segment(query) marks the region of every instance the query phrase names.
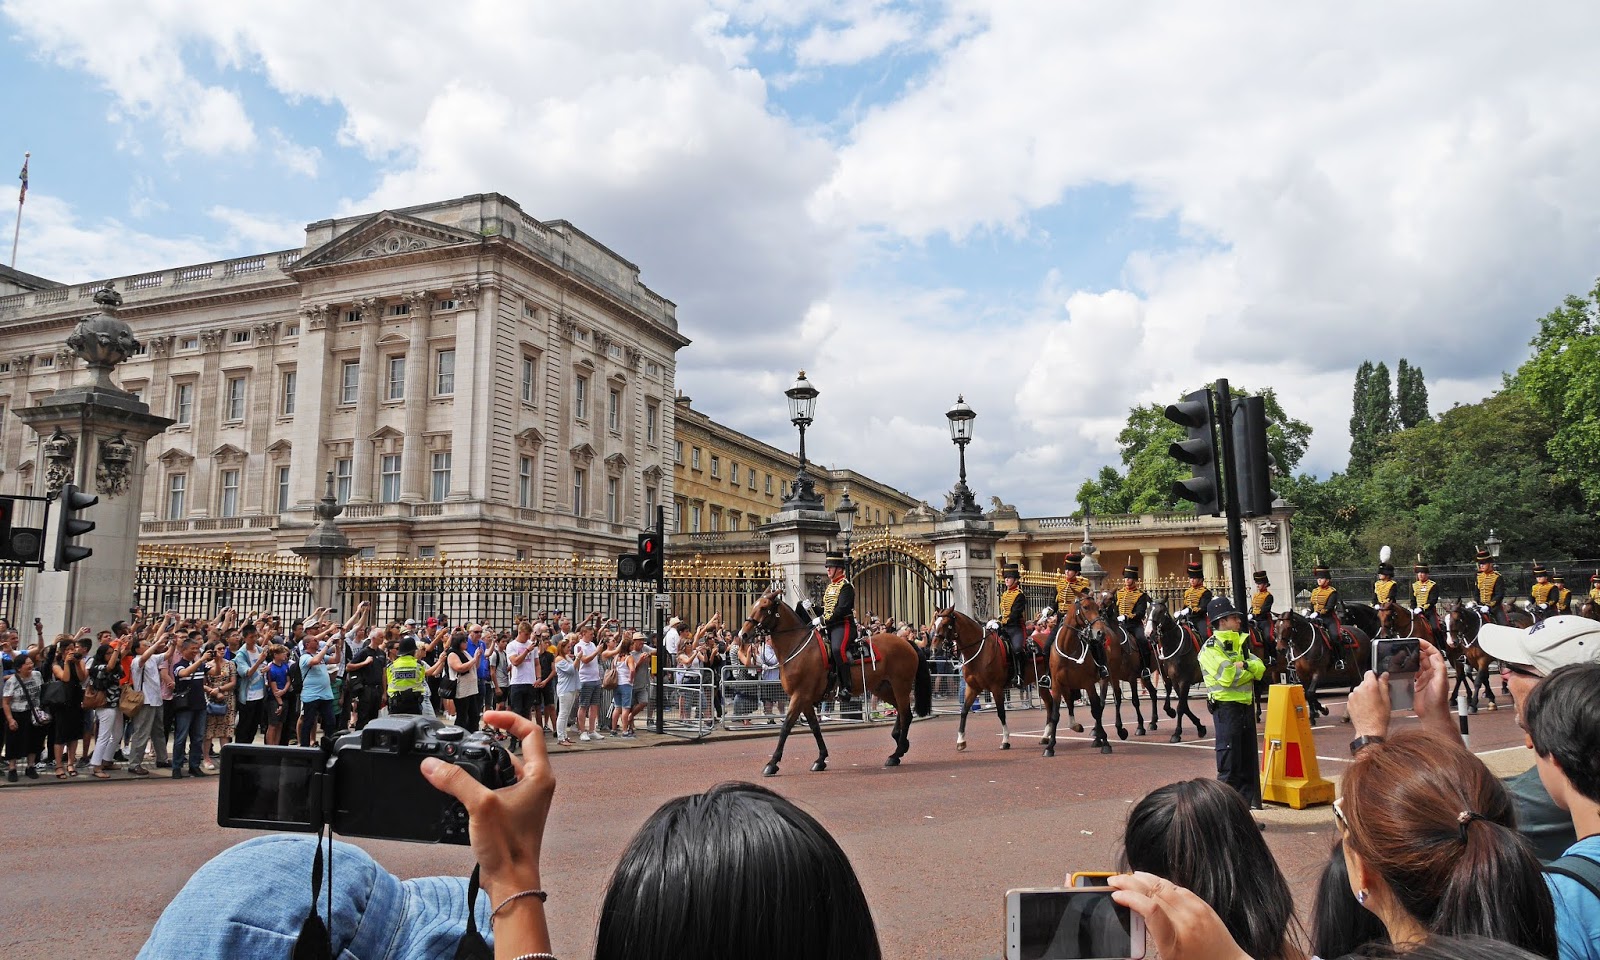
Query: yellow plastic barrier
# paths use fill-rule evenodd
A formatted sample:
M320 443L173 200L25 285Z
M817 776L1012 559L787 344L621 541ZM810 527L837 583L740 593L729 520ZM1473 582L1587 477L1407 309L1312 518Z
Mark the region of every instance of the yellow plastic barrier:
M1270 687L1262 756L1261 789L1263 801L1285 804L1295 809L1333 802L1335 794L1334 784L1320 776L1309 714L1302 687L1297 684L1275 684Z

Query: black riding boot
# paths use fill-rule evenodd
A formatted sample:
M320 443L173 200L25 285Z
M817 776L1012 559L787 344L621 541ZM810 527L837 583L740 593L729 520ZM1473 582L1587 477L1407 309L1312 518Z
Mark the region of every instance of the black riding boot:
M851 686L851 675L850 664L846 661L841 660L836 666L835 670L838 693L837 703L842 704L850 703L852 699Z
M1107 678L1109 674L1106 662L1106 652L1102 646L1098 643L1090 643L1090 651L1098 672L1101 678Z
M1032 644L1029 655L1034 665L1035 681L1040 690L1049 690L1051 681L1048 669L1048 653L1040 649L1036 644Z

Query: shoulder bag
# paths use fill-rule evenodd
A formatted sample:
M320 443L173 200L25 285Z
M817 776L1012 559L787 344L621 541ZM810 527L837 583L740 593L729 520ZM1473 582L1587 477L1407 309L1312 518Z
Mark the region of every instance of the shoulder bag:
M70 697L69 685L63 681L52 679L44 683L40 693L39 700L46 707L62 707L68 705Z
M106 707L108 703L108 698L105 691L90 686L85 691L81 703L81 707L86 710L92 710Z
M29 705L33 724L37 727L42 727L48 725L52 719L51 713L34 700L33 696L26 683L19 676L17 679L24 692L25 698Z
M604 672L601 683L602 689L615 689L618 685L618 675L616 667L613 665Z

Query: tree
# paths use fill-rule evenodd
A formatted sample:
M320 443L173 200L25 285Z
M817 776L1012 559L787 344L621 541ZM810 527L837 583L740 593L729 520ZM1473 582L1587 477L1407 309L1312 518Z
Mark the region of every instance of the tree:
M1585 297L1568 296L1562 305L1541 319L1539 331L1531 343L1535 354L1518 369L1511 387L1527 397L1553 429L1546 448L1563 479L1577 484L1590 507L1600 504L1600 335L1600 281Z
M1430 419L1427 390L1422 370L1409 364L1403 357L1399 362L1396 375L1396 394L1394 418L1400 429L1410 429Z
M1096 515L1107 515L1128 513L1131 502L1124 479L1114 466L1105 465L1096 478L1087 480L1080 486L1077 496L1078 504Z
M1353 390L1350 426L1351 443L1348 469L1351 473L1365 475L1376 461L1380 440L1395 429L1395 405L1389 370L1385 362L1375 364L1365 360L1358 369Z

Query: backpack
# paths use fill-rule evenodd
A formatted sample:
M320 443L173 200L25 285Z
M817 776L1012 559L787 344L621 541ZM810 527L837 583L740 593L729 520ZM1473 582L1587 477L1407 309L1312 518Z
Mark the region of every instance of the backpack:
M292 660L289 665L289 684L291 693L297 698L301 696L303 685L303 675L297 658Z
M1558 875L1574 880L1589 890L1596 898L1600 898L1600 862L1580 854L1569 854L1543 865L1544 873Z

